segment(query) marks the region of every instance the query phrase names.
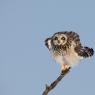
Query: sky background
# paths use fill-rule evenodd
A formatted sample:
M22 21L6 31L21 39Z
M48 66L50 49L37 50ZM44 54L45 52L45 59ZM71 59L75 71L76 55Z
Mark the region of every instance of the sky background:
M92 47L93 47L95 51L95 0L0 0L0 95L42 95L42 93L45 88L45 83L49 84L58 77L58 76L60 72L60 67L58 63L57 65L53 59L52 59L50 54L47 48L45 47L44 42L45 39L50 36L56 32L61 31L72 31L70 30L77 32L80 36L82 44L85 45ZM51 95L95 95L95 56L91 57L93 58L89 58L82 61L79 65L72 69L70 73L61 81L53 91L48 94Z

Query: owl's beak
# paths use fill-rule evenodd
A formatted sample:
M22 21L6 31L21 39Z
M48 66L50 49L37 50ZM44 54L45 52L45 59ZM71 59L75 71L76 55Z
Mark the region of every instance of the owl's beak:
M60 44L60 41L58 39L58 44Z

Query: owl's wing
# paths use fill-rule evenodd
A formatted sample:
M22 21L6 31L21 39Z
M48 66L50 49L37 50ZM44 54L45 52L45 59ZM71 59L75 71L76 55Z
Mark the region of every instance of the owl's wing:
M51 42L51 38L47 38L45 41L45 43L46 47L50 50L52 47Z
M71 32L65 32L65 33L68 37L68 39L74 42L75 42L76 46L81 46L80 38L78 34L74 32L70 31Z
M94 50L92 48L79 46L77 47L75 47L75 51L78 55L79 56L86 58L89 57L93 56L94 52Z

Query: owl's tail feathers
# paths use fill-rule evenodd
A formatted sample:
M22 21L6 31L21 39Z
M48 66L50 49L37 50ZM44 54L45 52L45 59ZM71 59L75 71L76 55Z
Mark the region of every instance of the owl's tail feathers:
M79 54L77 55L81 56L85 58L90 57L94 55L94 50L92 48L86 47L77 47L79 48L75 48L75 51Z

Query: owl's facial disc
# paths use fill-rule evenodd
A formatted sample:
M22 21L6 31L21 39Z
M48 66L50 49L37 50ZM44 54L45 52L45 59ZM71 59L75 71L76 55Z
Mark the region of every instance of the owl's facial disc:
M53 36L53 44L56 45L64 45L67 41L67 37L63 34L57 34Z

